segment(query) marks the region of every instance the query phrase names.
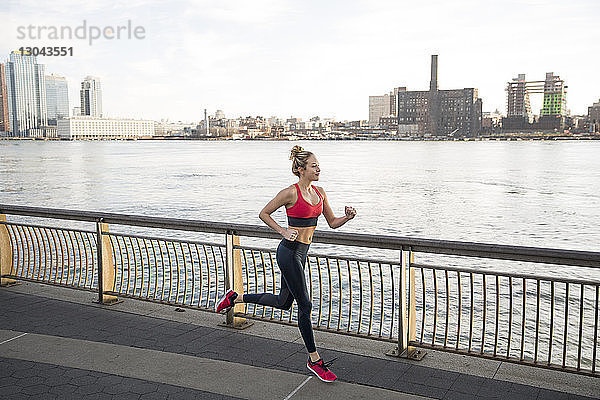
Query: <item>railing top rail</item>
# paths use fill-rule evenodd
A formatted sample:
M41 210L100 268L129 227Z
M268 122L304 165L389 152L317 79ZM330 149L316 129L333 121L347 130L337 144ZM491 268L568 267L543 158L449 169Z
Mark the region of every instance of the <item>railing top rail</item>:
M600 252L531 247L429 239L411 237L316 231L314 235L314 241L320 243L397 250L409 250L420 252L439 254L543 263L600 268ZM94 222L101 221L111 224L222 234L233 232L241 236L275 239L279 239L280 235L268 228L263 226L182 219L75 210L57 209L0 204L0 213L25 216Z

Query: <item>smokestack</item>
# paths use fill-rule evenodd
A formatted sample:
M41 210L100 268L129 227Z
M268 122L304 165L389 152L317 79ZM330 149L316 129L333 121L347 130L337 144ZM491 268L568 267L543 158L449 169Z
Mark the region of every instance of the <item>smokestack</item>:
M206 136L209 136L210 134L209 126L209 122L207 114L207 109L204 109L204 119L206 132Z
M438 89L438 81L437 77L438 63L438 55L432 55L431 58L431 76L430 87L430 91L437 91Z
M431 55L431 75L429 97L429 108L428 112L429 130L428 128L429 133L436 136L439 134L438 130L440 119L440 103L438 87L437 71L438 69L438 55Z

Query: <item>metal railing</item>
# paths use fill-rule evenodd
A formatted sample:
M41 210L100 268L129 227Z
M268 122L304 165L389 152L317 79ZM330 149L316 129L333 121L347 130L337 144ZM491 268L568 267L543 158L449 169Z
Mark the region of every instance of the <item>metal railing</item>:
M587 267L592 276L600 265L600 252L590 252L359 234L335 233L316 231L314 242L371 249L374 254L384 250L398 250L398 260L309 253L306 269L313 309L312 319L315 329L397 343L396 354L405 356L414 353L414 347L431 348L597 376L600 280L553 277L519 272L526 263ZM274 249L239 244L240 236L277 240L278 235L267 227L105 213L0 205L0 260L3 282L13 279L29 280L98 292L100 302L111 302L117 297L129 297L212 311L218 298L229 288L242 292L278 292L281 282ZM296 322L296 309L282 310L242 303L226 316L228 323L235 326L244 324L246 318L289 324ZM465 260L510 260L515 267L511 271L468 266L419 264L414 262L415 252L457 256ZM96 230L74 229L30 223L6 221L1 214L96 223ZM158 237L151 234L153 228L216 234L224 239L222 243ZM144 227L150 233L143 235L108 231L108 226Z
M516 273L483 272L468 268L442 267L414 264L417 282L415 286L418 333L413 341L417 346L435 348L536 365L596 373L598 328L598 302L600 282L585 279L547 278L541 276ZM427 296L432 291L434 296Z

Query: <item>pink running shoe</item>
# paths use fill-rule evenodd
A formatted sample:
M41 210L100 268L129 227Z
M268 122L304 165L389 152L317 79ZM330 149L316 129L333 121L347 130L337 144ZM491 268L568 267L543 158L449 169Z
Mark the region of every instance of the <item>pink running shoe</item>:
M218 304L217 302L216 312L219 313L225 313L229 311L234 305L234 300L238 297L237 293L232 290L230 290L224 295L220 298Z
M315 374L321 380L328 383L333 382L337 379L336 375L328 369L330 363L325 364L321 358L317 362L312 362L309 357L307 364L307 368Z

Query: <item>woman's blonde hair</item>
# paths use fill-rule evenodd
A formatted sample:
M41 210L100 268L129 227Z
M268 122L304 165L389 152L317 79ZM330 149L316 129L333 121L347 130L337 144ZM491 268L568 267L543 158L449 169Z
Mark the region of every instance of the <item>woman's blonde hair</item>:
M301 146L295 145L291 150L290 160L292 160L292 173L300 178L300 174L298 168L303 167L301 168L306 168L308 158L314 154L309 151L304 150Z

